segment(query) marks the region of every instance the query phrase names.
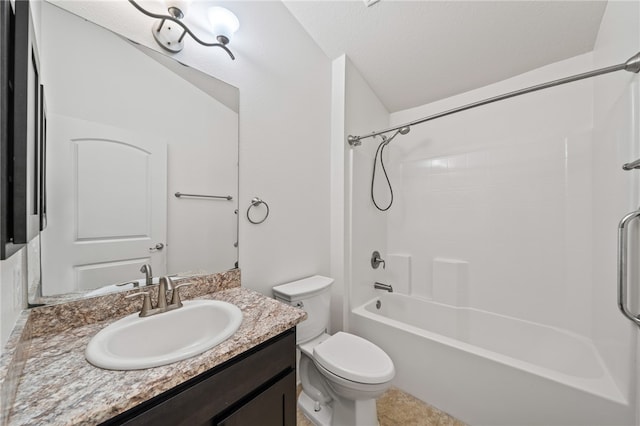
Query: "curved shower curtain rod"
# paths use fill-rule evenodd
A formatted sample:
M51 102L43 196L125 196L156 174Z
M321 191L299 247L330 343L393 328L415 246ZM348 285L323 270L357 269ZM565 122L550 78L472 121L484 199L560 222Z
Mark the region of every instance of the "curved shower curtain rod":
M640 52L630 58L625 62L620 64L556 80L500 95L472 103L429 116L397 126L360 136L348 135L348 142L352 147L361 145L361 140L394 131L401 131L402 134L406 134L411 126L419 124L484 105L548 88L617 71L624 70L630 72L636 73L640 72Z

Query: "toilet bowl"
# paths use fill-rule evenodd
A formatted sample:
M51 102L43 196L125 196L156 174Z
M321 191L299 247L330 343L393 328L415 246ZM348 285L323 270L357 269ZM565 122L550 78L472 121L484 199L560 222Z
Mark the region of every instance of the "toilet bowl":
M342 331L330 336L326 331L329 315L329 289L334 280L326 277L315 276L274 287L273 291L276 299L305 309L309 317L297 326L297 342L300 353L299 375L303 390L298 399L298 405L306 417L316 426L369 426L378 424L375 399L384 393L390 386L395 373L393 362L385 352L374 344L360 337Z

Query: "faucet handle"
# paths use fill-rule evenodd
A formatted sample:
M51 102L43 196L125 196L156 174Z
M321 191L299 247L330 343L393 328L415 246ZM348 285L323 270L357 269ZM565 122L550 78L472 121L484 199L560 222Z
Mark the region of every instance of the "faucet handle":
M136 297L143 296L143 303L142 308L139 314L140 317L144 317L147 316L148 312L152 309L151 304L149 293L148 291L142 291L128 295L124 297L128 299Z
M171 305L176 305L176 307L180 307L182 306L182 302L180 298L179 292L179 288L191 285L193 283L184 283L176 286L173 286L173 290L172 294Z
M384 270L386 267L386 263L383 258L382 260L380 253L378 251L374 251L372 254L370 261L371 265L373 269L377 269L378 268L381 263L382 265Z

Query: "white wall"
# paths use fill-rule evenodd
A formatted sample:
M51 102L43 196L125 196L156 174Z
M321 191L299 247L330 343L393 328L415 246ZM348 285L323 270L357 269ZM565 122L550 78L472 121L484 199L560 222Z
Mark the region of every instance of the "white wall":
M370 263L371 256L374 250L379 251L384 259L387 250L386 233L387 226L386 213L378 211L371 201L370 188L373 161L377 146L381 139L363 141L361 146L354 148L347 146L345 136L339 143L346 147L347 165L346 185L350 200L347 223L351 241L350 262L347 266L350 273L349 295L351 306L357 305L373 297L375 293L373 286L375 281L385 281L383 267L374 270ZM344 71L346 83L345 100L345 127L347 135L359 135L387 127L389 123L389 113L353 64L347 58ZM379 170L375 189L379 205L386 205L388 198L388 192L381 170Z
M346 143L349 134L365 133L388 125L389 113L350 60L344 55L333 61L332 100L333 104L332 137L332 165L331 182L332 186L331 229L332 234L331 255L331 269L333 276L337 278L333 288L332 309L332 323L334 331L338 329L348 329L349 305L373 296L373 282L380 279L379 273L372 270L369 260L373 250L385 251L384 230L386 226L383 215L375 210L369 195L366 176L352 173L355 163L364 170L371 170L376 146L370 145L354 149Z
M178 142L168 146L168 175L167 192L168 196L167 239L168 244L167 269L168 273L221 271L233 268L237 258L237 250L234 245L237 241L237 216L234 212L236 206L235 201L226 201L191 198L177 198L173 195L177 192L216 195L230 195L237 201L237 184L228 181L229 176L237 175L237 158L235 150L233 161L217 155L211 143L182 145ZM237 143L238 116L234 114L225 114L229 121L215 130L220 137L215 141L226 141L227 145Z
M616 305L616 228L619 220L627 213L637 209L640 202L640 171L622 171L621 164L640 158L640 77L636 74L619 72L594 79L594 141L592 170L593 196L593 302L591 322L593 329L593 337L603 358L625 394L630 394L637 386L638 375L630 374L634 371L636 327L619 312ZM640 50L640 2L608 2L594 49L594 68L602 67L621 62ZM636 269L631 277L631 283L637 282L638 264L631 263ZM631 285L631 295L638 297L638 290ZM632 259L637 257L637 244L634 252L630 253ZM639 237L636 227L634 236Z
M222 78L240 88L241 97L240 106L240 264L243 276L243 285L269 295L274 284L313 274L329 275L330 144L331 72L330 62L282 3L274 2L247 2L228 4L238 15L246 34L246 52L238 46L238 64L227 63ZM243 217L252 196L258 196L269 203L272 215L261 225L250 225Z

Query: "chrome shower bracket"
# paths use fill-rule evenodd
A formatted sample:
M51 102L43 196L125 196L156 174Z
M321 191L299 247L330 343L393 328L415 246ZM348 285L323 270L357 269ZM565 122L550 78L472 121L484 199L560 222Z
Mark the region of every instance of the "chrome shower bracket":
M349 145L352 147L360 146L362 143L359 137L355 136L349 135L347 140L348 140Z

